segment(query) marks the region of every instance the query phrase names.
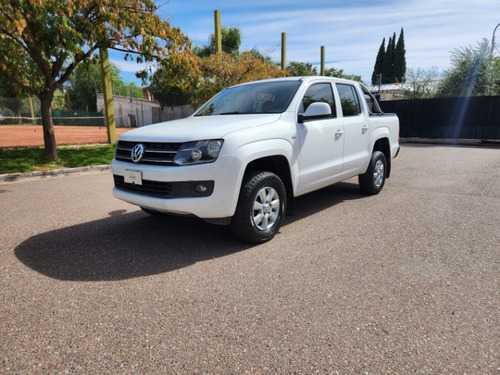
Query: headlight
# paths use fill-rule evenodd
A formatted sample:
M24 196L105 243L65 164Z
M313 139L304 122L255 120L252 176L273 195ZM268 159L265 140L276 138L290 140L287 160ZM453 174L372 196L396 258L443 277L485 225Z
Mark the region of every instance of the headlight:
M212 162L216 160L220 152L224 140L205 140L203 141L199 141L187 143L183 144L178 151L174 159L174 163L178 165L188 165Z

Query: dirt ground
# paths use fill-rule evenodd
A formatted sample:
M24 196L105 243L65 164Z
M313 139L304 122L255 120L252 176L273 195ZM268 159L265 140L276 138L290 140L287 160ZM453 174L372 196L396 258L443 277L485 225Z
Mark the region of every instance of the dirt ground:
M2 125L0 128L0 148L15 147L25 147L44 146L42 125ZM82 144L107 143L108 140L106 127L100 126L54 126L55 129L56 141L58 145L69 144ZM116 128L116 133L117 137L133 128Z

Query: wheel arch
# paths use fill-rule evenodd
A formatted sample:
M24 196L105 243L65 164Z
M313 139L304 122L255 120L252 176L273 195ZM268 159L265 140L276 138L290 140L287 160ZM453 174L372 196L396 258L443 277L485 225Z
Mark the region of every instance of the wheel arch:
M284 155L273 155L256 159L248 163L245 170L243 181L247 179L249 175L256 171L268 171L277 175L282 181L286 189L287 201L287 215L293 215L293 198L294 194L290 166L288 160Z
M391 155L390 142L388 138L384 137L376 140L373 147L372 152L373 153L377 151L378 151L382 152L385 156L387 164L386 174L386 178L389 178L391 170L391 159L392 161Z

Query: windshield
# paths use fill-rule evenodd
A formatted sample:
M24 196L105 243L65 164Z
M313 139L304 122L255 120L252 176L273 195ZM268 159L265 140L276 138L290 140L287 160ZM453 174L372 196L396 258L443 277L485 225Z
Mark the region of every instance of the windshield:
M294 95L302 81L294 80L291 81L258 82L240 86L231 87L221 92L206 103L196 112L195 116L223 115L232 114L251 114L274 113L283 113L289 105Z

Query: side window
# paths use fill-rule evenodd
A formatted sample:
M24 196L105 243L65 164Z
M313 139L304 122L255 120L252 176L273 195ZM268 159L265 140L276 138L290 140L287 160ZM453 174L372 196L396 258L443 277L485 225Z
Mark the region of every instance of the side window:
M343 115L344 117L360 115L361 111L359 99L356 91L354 87L350 85L344 84L337 84L336 86L339 94Z
M309 87L302 101L300 111L298 112L304 113L309 105L315 102L324 102L329 104L331 108L332 113L332 117L336 117L336 111L332 88L330 83L318 83L313 85Z

